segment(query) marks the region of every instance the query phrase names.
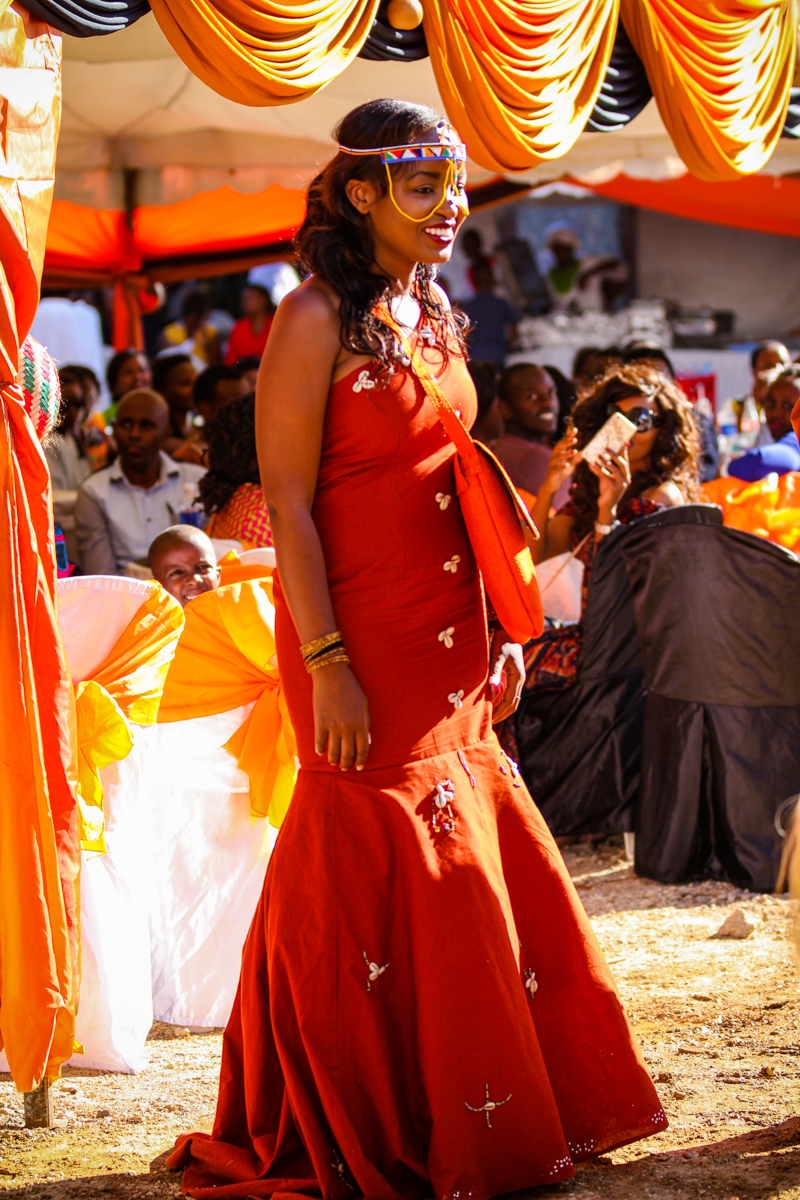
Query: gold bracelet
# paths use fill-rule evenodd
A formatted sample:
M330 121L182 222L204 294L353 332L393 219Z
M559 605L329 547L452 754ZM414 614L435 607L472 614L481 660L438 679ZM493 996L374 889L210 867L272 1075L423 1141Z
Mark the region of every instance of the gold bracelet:
M322 667L336 663L349 663L350 660L343 647L337 647L326 654L318 656L310 662L306 662L306 670L310 673L317 670Z
M333 642L342 640L342 635L338 630L311 641L301 646L301 654L304 660L305 660L331 645Z

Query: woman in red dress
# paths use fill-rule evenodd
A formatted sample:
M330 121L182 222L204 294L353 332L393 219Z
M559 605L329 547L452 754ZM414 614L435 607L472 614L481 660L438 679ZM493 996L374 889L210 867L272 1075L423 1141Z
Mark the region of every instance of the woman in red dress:
M279 307L259 381L258 447L281 576L276 592L276 630L281 670L302 766L244 951L239 992L225 1038L214 1133L183 1138L170 1164L188 1166L183 1189L194 1197L324 1196L325 1200L487 1197L569 1177L576 1162L665 1128L667 1123L601 952L552 838L491 728L514 709L522 681L500 630L490 640L481 582L456 498L451 444L376 305L383 300L420 349L468 427L476 414L475 393L462 357L463 330L434 281L434 265L446 262L465 211L463 149L432 110L384 99L355 109L337 130L342 149L312 184L298 251L313 275Z

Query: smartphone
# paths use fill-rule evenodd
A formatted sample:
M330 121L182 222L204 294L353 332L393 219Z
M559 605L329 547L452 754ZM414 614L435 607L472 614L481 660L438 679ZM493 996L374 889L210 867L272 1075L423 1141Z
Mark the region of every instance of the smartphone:
M605 423L598 432L582 450L581 455L583 460L593 464L607 451L618 453L628 444L637 431L636 425L620 413L616 411Z

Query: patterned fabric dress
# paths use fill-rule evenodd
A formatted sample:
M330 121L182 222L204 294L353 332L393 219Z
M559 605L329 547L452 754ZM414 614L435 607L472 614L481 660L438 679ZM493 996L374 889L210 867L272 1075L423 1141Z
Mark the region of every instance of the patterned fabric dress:
M273 542L268 512L260 484L244 483L238 487L230 499L219 512L213 514L205 532L212 538L231 539L240 541L246 549L273 547Z
M278 659L302 765L244 950L239 992L224 1040L219 1099L213 1133L181 1139L169 1165L187 1165L183 1189L193 1197L321 1196L325 1200L481 1199L567 1178L577 1162L665 1128L667 1122L592 930L553 839L493 732L487 691L488 643L480 577L456 499L452 446L416 378L407 369L379 381L367 367L335 383L328 400L313 517L321 538L335 619L370 707L372 743L366 770L342 772L315 754L312 685L280 586L275 588ZM460 357L444 368L432 349L425 354L452 404L470 425L476 410L475 391Z
M551 621L540 637L527 644L524 652L526 671L525 691L560 689L571 686L575 680L582 653L583 637L583 616L591 570L597 545L596 539L592 535L579 549L576 556L584 565L581 620L573 625L557 626ZM627 503L620 517L621 524L628 524L660 510L664 506L648 498L636 497ZM572 516L572 506L569 502L561 511L561 515ZM570 551L575 551L579 541L572 537Z

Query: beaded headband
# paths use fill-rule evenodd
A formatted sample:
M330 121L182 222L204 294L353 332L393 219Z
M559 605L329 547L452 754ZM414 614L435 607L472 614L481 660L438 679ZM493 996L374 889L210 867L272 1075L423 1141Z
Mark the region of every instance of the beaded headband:
M457 132L449 122L442 120L435 127L441 141L434 143L413 143L405 145L359 149L339 145L339 150L344 153L358 156L369 155L379 155L386 170L389 195L393 204L400 214L417 225L429 220L442 203L444 198L452 190L455 194L455 204L466 214L470 210L463 188L457 181L456 168L466 162L466 145L459 140ZM395 197L390 166L416 161L445 161L447 165L443 186L442 199L437 199L429 213L419 218L412 217L399 206Z
M467 157L465 144L459 140L457 132L449 122L442 121L435 127L440 139L438 143L413 143L384 147L362 148L351 148L340 144L338 148L343 153L354 155L380 155L383 165L391 165L413 161L426 160L451 161L457 163L465 163Z

